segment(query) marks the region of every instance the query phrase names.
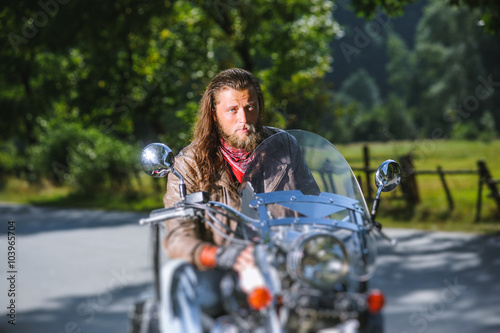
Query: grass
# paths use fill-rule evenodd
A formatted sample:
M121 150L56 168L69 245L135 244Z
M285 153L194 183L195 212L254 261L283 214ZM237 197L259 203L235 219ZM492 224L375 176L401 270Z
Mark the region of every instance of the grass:
M154 179L144 175L140 175L141 181L140 185L136 183L130 188L108 191L97 190L90 194L78 192L67 186L61 187L53 186L46 182L39 184L31 184L26 181L17 179L9 179L5 182L2 190L0 190L0 201L44 206L78 208L86 208L106 210L139 211L148 212L155 209L164 207L162 201L166 182L161 179Z
M446 182L451 193L454 204L454 209L450 211L443 184L437 174L416 175L420 200L419 204L411 208L401 199L402 193L399 188L393 193L383 193L379 217L383 220L384 226L393 227L408 227L420 229L474 232L481 233L500 233L500 214L493 199L488 197L489 189L483 187L481 219L477 224L475 221L479 179L477 174L450 174L445 176ZM442 167L443 171L468 170L477 170L477 160L484 160L493 177L500 178L500 140L490 142L445 140L441 141L424 140L415 142L408 141L383 143L369 143L370 161L370 167L375 168L383 161L390 158L397 160L403 155L413 152L414 156L414 166L416 171L436 171L438 166ZM363 167L363 144L337 145L352 167ZM355 172L362 177L363 189L366 195L366 176L360 172Z
M450 212L442 183L437 175L417 175L417 183L421 202L411 210L401 198L402 193L400 189L390 193L383 193L378 218L386 227L396 227L481 233L500 233L500 215L493 199L487 197L489 190L483 187L482 220L475 224L476 205L478 193L478 175L446 175L446 181L454 199L455 208ZM162 199L166 183L164 179L155 179L141 174L138 180L127 189L108 191L96 191L90 195L81 194L68 187L55 187L46 182L34 185L22 180L10 179L2 183L0 191L0 201L16 202L28 204L111 210L148 211L162 207ZM500 178L500 140L488 143L477 141L440 141L424 140L381 143L369 143L370 159L370 167L375 168L383 161L390 158L398 160L400 156L413 152L416 171L428 170L436 170L439 165L445 171L460 170L477 170L477 160L484 159L494 178ZM363 167L363 143L336 146L353 167ZM366 195L366 181L364 173L356 172L362 176L363 188Z

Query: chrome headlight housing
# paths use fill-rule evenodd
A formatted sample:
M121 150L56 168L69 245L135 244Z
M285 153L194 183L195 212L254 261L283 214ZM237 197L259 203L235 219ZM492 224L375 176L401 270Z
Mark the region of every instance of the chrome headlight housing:
M327 289L332 288L334 284L340 281L347 274L349 269L348 256L345 246L341 241L330 233L320 232L313 232L301 236L295 240L293 250L288 253L287 258L287 268L288 272L293 278L297 278L310 285L322 289Z

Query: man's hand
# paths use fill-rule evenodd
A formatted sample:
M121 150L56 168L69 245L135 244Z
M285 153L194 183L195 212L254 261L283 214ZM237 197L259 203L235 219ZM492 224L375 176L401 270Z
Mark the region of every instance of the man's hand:
M254 249L254 245L252 244L246 247L239 255L236 259L236 261L234 265L233 264L233 269L239 274L248 267L255 266Z
M219 248L217 251L216 258L217 266L223 268L229 269L233 269L239 273L243 270L248 267L255 266L254 254L253 253L254 245L232 244L231 245L224 247Z

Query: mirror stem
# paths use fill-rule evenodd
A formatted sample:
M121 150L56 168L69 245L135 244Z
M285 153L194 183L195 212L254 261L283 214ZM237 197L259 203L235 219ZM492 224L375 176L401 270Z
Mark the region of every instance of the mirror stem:
M180 196L182 200L184 200L186 195L186 187L184 183L181 183L179 186Z
M184 200L186 196L186 186L184 182L183 178L176 170L172 168L170 171L171 172L180 180L179 189L181 200Z
M371 217L373 222L375 221L376 213L378 209L380 201L380 198L376 197L373 202L372 210L371 213Z
M373 202L371 214L372 220L374 223L375 221L376 214L379 206L380 201L380 197L382 190L383 186L380 186L378 189L376 196Z

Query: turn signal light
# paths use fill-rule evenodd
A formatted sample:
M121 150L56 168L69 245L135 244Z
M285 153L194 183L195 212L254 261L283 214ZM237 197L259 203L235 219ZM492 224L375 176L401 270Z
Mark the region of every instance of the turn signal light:
M376 289L370 291L367 298L368 310L372 313L378 313L383 307L385 302L385 298L383 294L380 290Z
M258 287L254 289L247 295L247 301L250 307L255 310L260 310L266 308L271 304L272 300L272 295L270 291L265 287Z

